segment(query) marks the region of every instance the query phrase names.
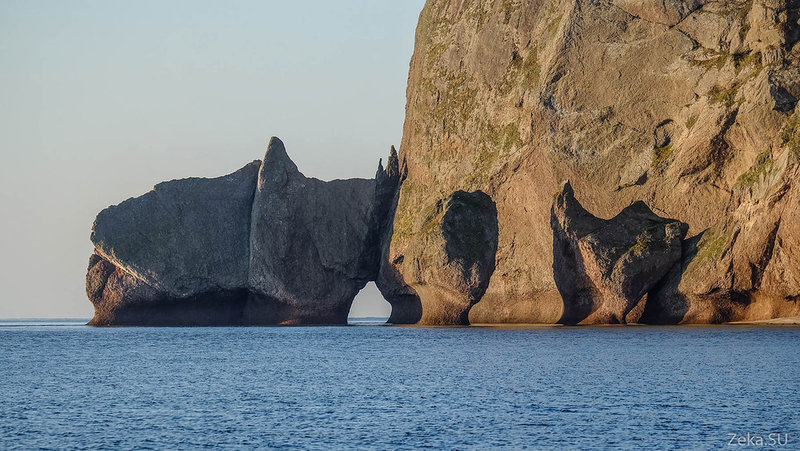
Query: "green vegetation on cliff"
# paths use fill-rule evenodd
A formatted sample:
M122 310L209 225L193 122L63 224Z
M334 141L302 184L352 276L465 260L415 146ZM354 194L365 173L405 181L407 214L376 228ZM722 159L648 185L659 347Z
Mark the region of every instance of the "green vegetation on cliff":
M774 161L770 156L770 151L766 150L758 155L754 164L750 169L738 177L736 184L747 187L751 187L756 184L759 180L769 172L773 165Z
M786 146L793 151L796 155L800 156L800 112L796 109L795 113L790 117L784 125L780 133L780 137L782 145Z

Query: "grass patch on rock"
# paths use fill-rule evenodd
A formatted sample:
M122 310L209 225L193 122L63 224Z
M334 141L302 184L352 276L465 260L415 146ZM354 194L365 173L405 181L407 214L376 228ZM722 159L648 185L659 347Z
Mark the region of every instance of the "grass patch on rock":
M556 17L547 25L546 30L550 38L554 37L560 25L562 17L563 16L559 15Z
M800 156L800 115L796 110L795 113L791 116L789 118L782 128L779 137L783 146L786 146L797 155Z
M531 90L538 86L541 69L538 59L538 50L534 47L523 57L518 50L514 50L512 54L512 59L503 78L499 83L497 87L498 92L503 96L507 95L513 90L515 86L519 86L526 90Z
M701 240L698 244L698 252L695 260L699 262L706 260L714 260L720 257L725 249L725 247L728 242L728 238L725 234L718 232L713 229L708 229L704 234Z
M710 104L723 104L729 108L737 104L742 103L743 100L737 100L739 85L735 83L731 86L727 88L716 86L711 89L708 94Z
M693 59L689 61L690 65L702 68L706 71L712 69L721 70L725 65L731 55L723 52L714 52L710 50L706 52L707 59Z
M756 71L760 71L763 67L762 62L762 56L760 52L750 52L748 53L734 54L733 57L734 67L737 74L744 68L753 67Z
M773 165L774 161L770 156L770 151L766 150L758 155L754 164L750 169L738 177L736 184L745 187L753 187L762 177L766 175Z
M670 158L674 152L673 143L666 144L668 145L660 147L654 149L653 159L652 162L652 167L657 167L663 164L666 160Z

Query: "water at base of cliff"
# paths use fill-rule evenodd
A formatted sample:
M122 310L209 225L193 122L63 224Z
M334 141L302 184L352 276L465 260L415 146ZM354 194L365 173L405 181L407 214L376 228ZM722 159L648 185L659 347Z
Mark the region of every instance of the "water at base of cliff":
M760 438L765 447L800 447L800 327L771 327L429 328L361 325L341 327L160 328L92 328L61 319L54 322L0 322L0 449L71 448L151 449L292 447L305 449L518 448L721 448L736 440ZM781 444L768 445L777 436Z

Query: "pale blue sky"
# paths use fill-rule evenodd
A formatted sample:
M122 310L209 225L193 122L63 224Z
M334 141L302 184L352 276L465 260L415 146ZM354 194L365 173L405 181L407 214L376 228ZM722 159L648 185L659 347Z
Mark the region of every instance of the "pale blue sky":
M306 175L324 179L373 176L379 159L400 142L405 106L405 89L417 18L425 0L247 1L223 2L193 1L5 1L0 2L0 200L3 212L0 227L0 317L91 317L92 308L84 293L84 278L91 247L88 237L95 214L107 206L144 193L161 181L185 176L220 176L262 156L270 135L282 137L293 160ZM353 314L363 315L388 314L388 305L371 286L359 295Z

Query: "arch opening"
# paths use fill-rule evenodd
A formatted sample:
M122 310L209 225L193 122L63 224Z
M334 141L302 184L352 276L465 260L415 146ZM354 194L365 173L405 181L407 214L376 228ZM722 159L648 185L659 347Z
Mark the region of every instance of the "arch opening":
M391 305L385 299L380 292L374 282L370 282L355 296L348 315L348 325L380 325L386 323L391 313Z

